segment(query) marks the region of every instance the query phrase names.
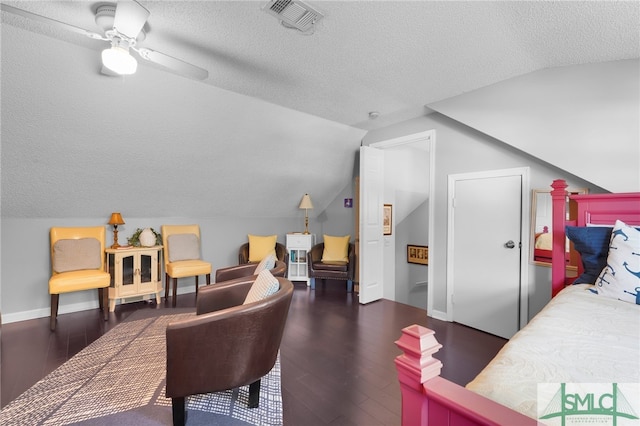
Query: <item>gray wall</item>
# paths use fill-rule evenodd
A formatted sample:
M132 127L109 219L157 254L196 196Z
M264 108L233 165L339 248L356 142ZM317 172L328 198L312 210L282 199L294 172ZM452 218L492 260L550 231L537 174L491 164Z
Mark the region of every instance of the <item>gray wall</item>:
M521 150L583 178L611 192L640 191L640 59L634 59L549 68L516 77L429 105L428 107ZM603 150L603 143L607 146L606 156Z
M93 218L45 218L39 219L3 218L0 227L0 242L2 249L2 268L0 272L2 287L1 312L4 323L49 316L50 312L50 297L48 293L48 280L51 272L49 248L49 228L56 226L94 226L104 224L107 230L107 245L111 245L113 238L112 227L106 225L108 217ZM304 230L304 211L300 210L298 217L288 218L213 218L209 217L141 218L124 217L126 224L119 226L118 240L121 245L126 243L126 239L138 228L151 227L159 232L162 224L182 224L197 223L201 226L202 249L203 259L212 262L213 269L238 264L238 247L247 241L247 234L266 235L278 234L278 242L285 243L285 235L289 232L300 232ZM321 212L310 211L310 232L318 234L316 238L320 241L323 232L333 235L353 234L354 221L353 210L342 207L343 198L353 198L353 184L349 182L326 210ZM60 295L59 314L98 307L97 291L84 291ZM194 278L179 279L178 294L194 292ZM316 216L324 218L321 226ZM204 278L200 277L200 285L204 284Z
M602 189L546 163L540 161L501 142L438 113L434 113L422 117L410 120L375 131L369 132L363 141L364 145L434 129L436 130L435 169L435 192L430 195L429 203L435 203L434 217L429 218L435 222L434 244L429 248L430 261L429 268L433 268L433 280L428 285L433 287L434 309L430 314L443 315L447 311L446 296L447 202L447 179L450 174L522 167L530 167L531 188L547 188L554 179L565 178L571 187L589 188L591 192L602 192ZM529 318L538 312L550 299L550 268L532 266L529 281ZM422 225L427 229L427 221Z
M427 201L418 206L415 210L401 222L396 224L395 231L395 242L396 246L395 255L395 301L411 305L426 310L427 304L428 266L407 263L406 256L407 244L428 245L428 230L425 224L428 223L429 217L428 213L429 202Z
M324 211L320 212L314 219L310 219L309 228L311 233L316 234L316 242L321 243L323 234L337 236L350 235L352 243L355 238L355 180L347 184L327 207ZM344 198L351 198L353 201L353 208L344 208Z

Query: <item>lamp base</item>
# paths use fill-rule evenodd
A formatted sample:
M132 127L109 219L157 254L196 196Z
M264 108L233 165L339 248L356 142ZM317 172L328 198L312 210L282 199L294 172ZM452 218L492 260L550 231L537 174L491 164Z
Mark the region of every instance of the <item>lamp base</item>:
M306 235L310 234L309 230L308 229L308 217L305 213L305 231L302 233Z
M118 235L117 226L118 225L114 226L114 241L111 247L113 249L120 247L119 243L118 242Z

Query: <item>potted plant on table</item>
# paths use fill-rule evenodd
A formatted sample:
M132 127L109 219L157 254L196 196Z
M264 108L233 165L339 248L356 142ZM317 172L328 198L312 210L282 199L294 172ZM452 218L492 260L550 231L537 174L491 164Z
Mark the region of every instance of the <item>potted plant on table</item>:
M129 245L137 247L150 247L156 245L162 245L162 238L161 234L157 232L152 228L137 228L133 235L127 239Z

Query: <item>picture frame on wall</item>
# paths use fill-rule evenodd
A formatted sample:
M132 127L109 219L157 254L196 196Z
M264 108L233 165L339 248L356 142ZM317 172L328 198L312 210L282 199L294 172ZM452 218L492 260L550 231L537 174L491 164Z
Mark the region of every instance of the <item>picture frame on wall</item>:
M410 263L425 265L428 265L428 246L415 245L407 244L407 262Z
M384 204L383 207L383 235L392 235L392 205L390 204Z

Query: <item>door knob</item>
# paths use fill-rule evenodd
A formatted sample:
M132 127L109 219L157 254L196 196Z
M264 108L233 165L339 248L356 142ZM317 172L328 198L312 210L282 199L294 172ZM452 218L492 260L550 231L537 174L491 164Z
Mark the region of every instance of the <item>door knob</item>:
M511 249L512 249L516 246L515 245L514 241L510 240L504 244L504 247Z

